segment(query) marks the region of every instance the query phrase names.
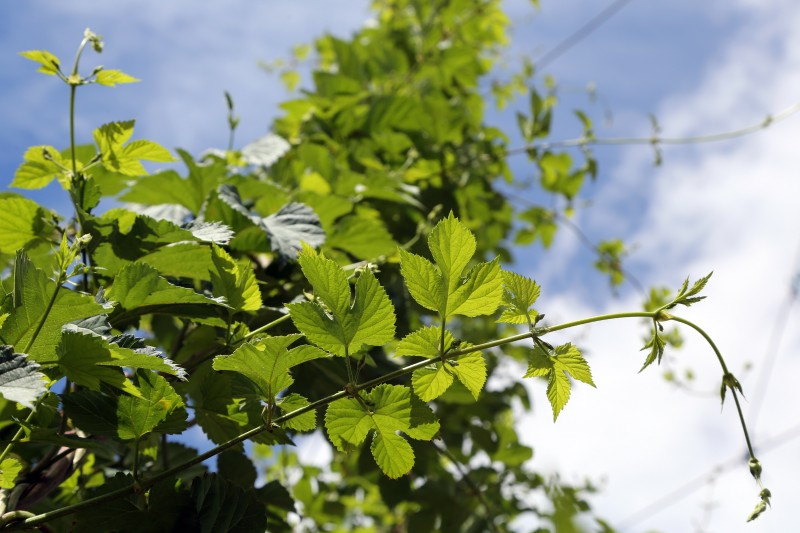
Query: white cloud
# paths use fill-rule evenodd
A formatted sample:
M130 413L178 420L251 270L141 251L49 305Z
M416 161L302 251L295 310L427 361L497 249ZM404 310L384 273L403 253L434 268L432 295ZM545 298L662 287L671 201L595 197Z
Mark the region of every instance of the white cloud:
M746 393L753 394L772 327L788 293L791 276L797 271L800 242L800 163L796 140L800 135L800 115L758 134L725 143L666 150L666 166L655 169L645 148L629 148L618 168L601 187L595 204L624 207L631 190L645 191L650 201L627 239L639 245L631 264L647 284L678 284L687 274L695 278L713 269L715 273L707 289L708 299L680 313L706 328L722 350L732 371L741 376ZM797 527L793 503L799 499L800 439L761 455L767 484L774 494L774 508L745 529L744 519L756 502L758 490L744 464L744 441L730 397L720 415L718 399L693 397L668 385L652 370L636 375L643 358L636 323L594 324L583 344L590 348L598 391L579 385L558 423L553 426L542 388L537 386L538 412L522 425L536 451L534 466L557 468L568 476L609 477L605 489L595 500L597 510L614 524L737 454L743 457L741 464L720 476L711 493L714 505L707 531L787 531ZM795 3L743 3L751 20L730 38L695 90L665 99L658 112L665 135L694 135L746 126L798 100L800 45L795 30L800 22L800 7ZM800 339L796 310L790 318L754 436L756 443L800 422L798 389L791 379L800 371ZM720 370L709 347L690 329L683 327L684 349L667 353L670 360L697 371L697 389L718 391ZM691 531L703 515L701 506L709 494L705 487L627 530ZM595 313L636 309L638 297L589 311ZM625 212L609 214L587 212L589 225L626 217ZM587 312L566 302L555 307L559 315ZM756 366L749 374L741 370L748 360Z

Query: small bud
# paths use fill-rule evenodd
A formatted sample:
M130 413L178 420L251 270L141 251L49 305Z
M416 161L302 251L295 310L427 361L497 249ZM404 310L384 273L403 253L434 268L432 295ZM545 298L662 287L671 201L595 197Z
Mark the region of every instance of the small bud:
M49 150L47 148L43 148L42 151L42 158L48 161L53 161L53 157Z
M84 234L77 238L77 240L81 245L85 245L89 243L92 239L92 235L90 234Z
M91 76L95 76L104 69L104 66L102 65L98 65L100 66L96 66L93 70Z
M759 461L755 458L751 458L748 464L751 475L756 479L760 478L762 471L762 467Z

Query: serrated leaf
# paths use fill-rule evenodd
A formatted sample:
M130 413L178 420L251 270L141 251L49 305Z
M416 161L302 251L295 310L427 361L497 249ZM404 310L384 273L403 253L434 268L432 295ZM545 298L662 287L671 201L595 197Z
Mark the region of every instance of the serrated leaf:
M303 252L299 255L298 260L304 275L314 289L315 297L320 300L340 323L344 321L351 303L351 295L350 286L345 271L333 261L318 253L311 246L303 245Z
M320 247L325 241L325 234L319 218L311 208L301 203L289 203L283 207L276 213L260 220L260 224L265 230L269 239L271 248L282 257L293 259L297 258L303 242L313 247Z
M0 349L0 393L6 400L19 403L25 407L33 409L36 399L48 390L48 384L43 373L38 371L39 365L33 361L29 360L25 354L15 353L12 346L2 345Z
M304 302L287 305L296 327L318 346L337 355L357 352L363 345L380 346L394 338L395 324L394 310L385 291L370 271L363 272L357 280L352 305L350 286L343 269L306 245L298 260L306 277L314 289L315 296L320 302Z
M473 352L459 357L449 369L468 390L472 393L473 397L477 400L480 393L483 388L487 378L486 362L483 356L480 352Z
M395 333L395 312L386 292L371 271L367 270L361 274L356 282L354 300L347 322L346 332L348 337L348 345L351 353L358 351L363 345L374 346L380 346L392 340Z
M344 398L331 403L326 412L326 428L331 441L339 450L344 451L347 447L360 445L367 437L370 432L374 433L371 450L378 465L388 477L397 478L407 473L414 464L414 454L409 444L397 432L402 431L413 437L432 438L433 433L424 415L416 420L420 430L413 432L411 392L407 387L383 384L376 387L368 393L361 393L362 401L352 398Z
M225 298L227 304L237 311L257 311L261 308L262 302L261 293L253 270L248 262L237 263L225 250L213 244L211 257L214 267L210 274L214 294Z
M313 431L316 427L316 411L312 410L290 419L283 423L283 427L297 431ZM298 409L308 406L309 402L306 398L298 394L292 394L287 395L280 399L278 405L283 413L289 413Z
M570 376L594 387L590 369L586 361L574 345L569 343L555 347L553 355L545 353L538 345L534 350L529 359L529 367L524 377L548 377L547 397L551 404L555 421L569 399L571 387Z
M327 353L312 346L304 345L289 350L288 347L302 336L295 334L278 337L268 337L254 344L242 344L233 354L226 356L217 356L213 362L213 369L233 371L243 375L256 385L261 392L262 398L273 404L277 395L293 383L293 379L289 371L295 366L314 359L328 357Z
M98 84L106 86L114 86L117 84L124 84L142 81L121 71L109 69L109 70L104 69L96 74L95 79Z
M140 371L138 375L138 388L142 397L123 395L119 397L116 410L117 418L117 434L120 439L125 440L140 439L151 432L172 413L184 406L183 400L175 391L164 378L153 373ZM182 416L185 420L185 410Z
M55 55L45 50L32 50L28 51L23 51L18 54L41 65L37 71L47 75L55 75L58 73L60 66L60 61Z
M159 247L154 251L136 260L149 265L157 270L162 275L174 278L190 278L202 281L212 281L210 272L216 268L212 262L210 248L205 244L190 242L181 242Z
M286 153L292 146L280 136L273 134L268 134L259 138L242 148L242 157L247 164L258 166L269 167Z
M437 326L428 326L419 329L409 334L400 341L395 352L394 356L418 356L430 358L439 357L439 351L441 340L441 328ZM452 344L455 339L449 331L445 331L445 351L449 350Z
M472 233L451 213L447 218L443 219L434 227L429 236L428 243L433 258L440 270L449 294L453 294L459 286L462 273L471 260L476 250L476 241Z
M414 393L422 400L428 402L442 395L452 384L454 379L454 375L450 368L443 366L441 362L418 369L412 373L412 382Z
M60 152L51 146L41 145L28 148L23 157L23 162L16 171L11 186L24 189L38 189L46 186L57 176L66 189L68 185L67 176ZM45 158L45 152L51 156L52 160Z
M328 246L345 251L357 259L368 260L373 260L381 256L392 255L397 248L397 244L393 239L380 218L369 218L362 216L355 215L344 217L338 221L327 242Z
M102 164L108 171L115 172L128 176L141 176L149 174L139 161L169 162L175 161L168 150L151 141L139 140L125 144L130 138L133 132L135 121L130 121L106 123L94 131L93 136L102 156Z
M641 350L642 351L650 349L650 351L644 363L639 372L641 372L654 362L660 363L663 356L666 343L661 336L660 336L656 327L654 327L651 337Z
M28 357L41 364L56 362L56 347L60 341L62 325L74 321L104 313L105 309L91 296L66 289L59 289L54 281L50 280L44 272L36 268L24 252L19 251L16 256L13 272L14 276L14 290L13 297L5 301L2 310L11 314L0 327L0 336L8 344L25 350L43 317L55 290L59 290L55 300L37 336L28 350Z
M213 474L208 474L193 480L191 489L192 506L196 516L191 525L191 530L200 533L214 533L223 531L233 533L244 533L267 530L267 513L264 505L258 501L252 491L245 491L238 487Z
M45 219L46 214L45 209L32 200L20 197L0 198L0 253L12 254L18 250L36 242L44 242L48 240L54 229L53 225Z
M95 391L99 391L101 382L136 396L140 394L134 385L126 378L121 366L116 364L114 354L106 341L100 337L75 331L66 330L61 337L61 341L57 347L58 363L67 378L79 385Z
M14 489L16 479L23 469L23 464L13 456L4 458L0 464L0 489Z
M444 291L442 279L435 267L431 262L424 258L406 251L402 247L399 251L401 260L401 274L405 280L406 286L413 299L424 308L437 312L441 306L442 295Z
M502 271L504 290L503 303L506 307L497 321L503 323L527 324L529 319L534 320L537 312L531 308L538 298L540 294L540 286L534 281L528 278L512 272Z
M131 263L119 270L112 285L106 290L105 294L107 299L118 303L121 308L127 311L136 310L140 313L152 312L154 308L164 308L171 306L191 304L203 306L224 306L221 302L199 294L190 289L173 285L163 278L155 268L143 263Z
M401 272L411 295L422 306L438 312L443 320L454 315L462 315L471 317L493 313L501 303L503 296L502 281L498 259L476 265L465 276L464 271L471 260L476 248L475 237L452 213L445 219L441 220L431 232L428 241L432 256L436 262L436 267L423 258L400 250Z

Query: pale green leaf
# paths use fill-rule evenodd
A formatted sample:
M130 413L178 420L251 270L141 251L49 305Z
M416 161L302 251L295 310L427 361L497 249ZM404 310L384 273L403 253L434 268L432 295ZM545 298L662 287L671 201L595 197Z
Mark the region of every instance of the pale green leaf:
M442 395L453 383L454 375L450 367L446 362L444 366L441 362L421 368L413 372L412 377L412 383L414 392L418 397L424 401L430 401Z
M559 414L568 401L570 396L571 385L567 374L559 369L555 369L550 375L547 390L547 396L552 408L554 421L556 420Z
M67 174L63 167L67 166L58 150L51 146L41 145L28 148L23 157L23 162L15 173L11 186L23 189L38 189L44 187L57 177L61 180L64 187L68 189ZM46 158L45 153L52 157L52 161Z
M447 218L442 220L434 227L429 236L428 243L433 259L439 267L449 293L453 293L459 284L462 273L474 255L476 248L476 241L472 233L451 213Z
M326 314L320 306L312 302L302 302L287 305L293 322L299 331L305 335L310 341L325 350L336 355L344 356L346 340L344 332L339 324Z
M556 370L560 369L566 372L573 378L595 387L592 377L589 365L580 352L578 348L570 343L556 346L554 360Z
M14 456L10 456L3 459L2 463L0 463L0 489L13 489L16 483L15 482L23 467L22 463Z
M227 304L237 311L257 311L261 308L262 300L260 290L254 272L249 263L245 262L238 263L222 248L216 245L212 245L212 260L214 267L210 274L214 294L225 298Z
M109 69L104 69L97 73L95 79L98 84L106 86L114 86L117 84L124 84L142 81L121 71Z
M500 274L499 258L495 258L492 262L477 264L469 273L467 281L453 292L448 299L447 316L460 315L471 317L492 314L502 302L503 293L502 288L502 278Z
M497 322L520 324L527 324L530 317L531 323L536 317L536 311L530 308L536 301L540 294L540 287L536 282L528 278L512 272L502 271L502 276L505 293L504 291L503 303L506 307Z
M428 326L419 329L409 334L400 341L395 352L395 356L408 356L406 357L418 356L430 358L439 357L440 353L439 350L441 342L441 328L436 326ZM454 337L449 331L445 331L445 352L449 349L454 341Z
M441 275L437 271L435 266L426 259L399 248L401 263L401 272L409 292L414 300L423 307L430 310L441 312L443 305L443 293L444 289Z
M316 427L316 410L311 410L307 412L286 421L282 426L297 431L313 431ZM297 394L288 394L280 399L278 405L283 413L288 413L307 406L310 402L304 397Z
M37 71L47 75L56 75L60 68L60 61L55 55L45 50L32 50L28 51L23 51L18 54L41 65Z
M288 351L289 346L300 338L299 334L265 338L254 344L242 344L233 354L226 356L217 356L213 362L213 369L233 371L245 376L259 388L261 395L266 401L273 403L277 395L293 383L293 379L289 372L291 368L304 362L319 358L329 357L327 353L309 345L303 345Z
M46 214L45 210L35 202L26 198L18 197L0 198L0 253L11 254L35 242L45 242L53 231L53 224L45 218Z
M571 388L570 376L594 387L590 369L586 361L574 345L568 343L556 347L552 355L546 353L537 345L529 359L529 367L524 377L548 377L547 397L551 404L555 421L561 411L569 400Z
M487 378L486 362L483 356L480 352L473 352L459 357L449 368L455 375L470 391L476 400L482 390Z
M354 215L345 217L338 221L328 240L327 245L347 252L357 259L368 260L373 260L381 256L392 255L397 248L397 244L393 239L380 218L368 218L363 216Z
M355 298L347 325L348 341L348 348L351 353L359 350L363 345L380 346L392 340L395 332L395 318L394 309L385 290L380 284L371 271L366 271L359 276L355 286Z
M408 473L414 465L414 454L410 444L404 438L390 430L382 431L379 425L371 443L370 449L376 462L387 477L394 479L398 478Z
M162 275L175 278L190 278L202 281L211 281L210 271L216 267L211 259L211 251L207 244L191 242L180 242L159 247L151 253L141 257L136 261L148 264L156 269Z
M299 255L298 261L306 278L313 287L315 296L327 307L337 321L342 322L350 306L351 300L350 286L345 273L335 262L318 253L310 246L304 245L302 251Z

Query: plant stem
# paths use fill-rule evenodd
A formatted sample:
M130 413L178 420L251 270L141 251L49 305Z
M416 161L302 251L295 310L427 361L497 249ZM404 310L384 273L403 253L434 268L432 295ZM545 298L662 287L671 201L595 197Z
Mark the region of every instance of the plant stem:
M348 396L348 392L342 390L274 419L271 426L263 424L247 431L212 449L148 479L143 479L136 485L121 488L106 494L55 510L43 513L12 524L3 530L10 531L31 528L55 519L132 494L137 490L146 490L158 482L171 477L216 455L238 444L289 420ZM627 318L654 318L663 311L635 312L605 314L552 326L539 328L523 333L449 352L443 359L451 359L467 354L543 335L548 333L597 322ZM354 391L364 390L401 377L430 364L430 359L424 359L353 387ZM726 373L727 368L717 347L703 330L689 321L670 314L668 319L683 323L698 331L710 344ZM737 396L733 390L734 396L751 455L752 449Z
M289 314L287 314L273 321L250 332L244 336L244 340L248 340L259 334L264 332L284 322L285 322L291 318Z

